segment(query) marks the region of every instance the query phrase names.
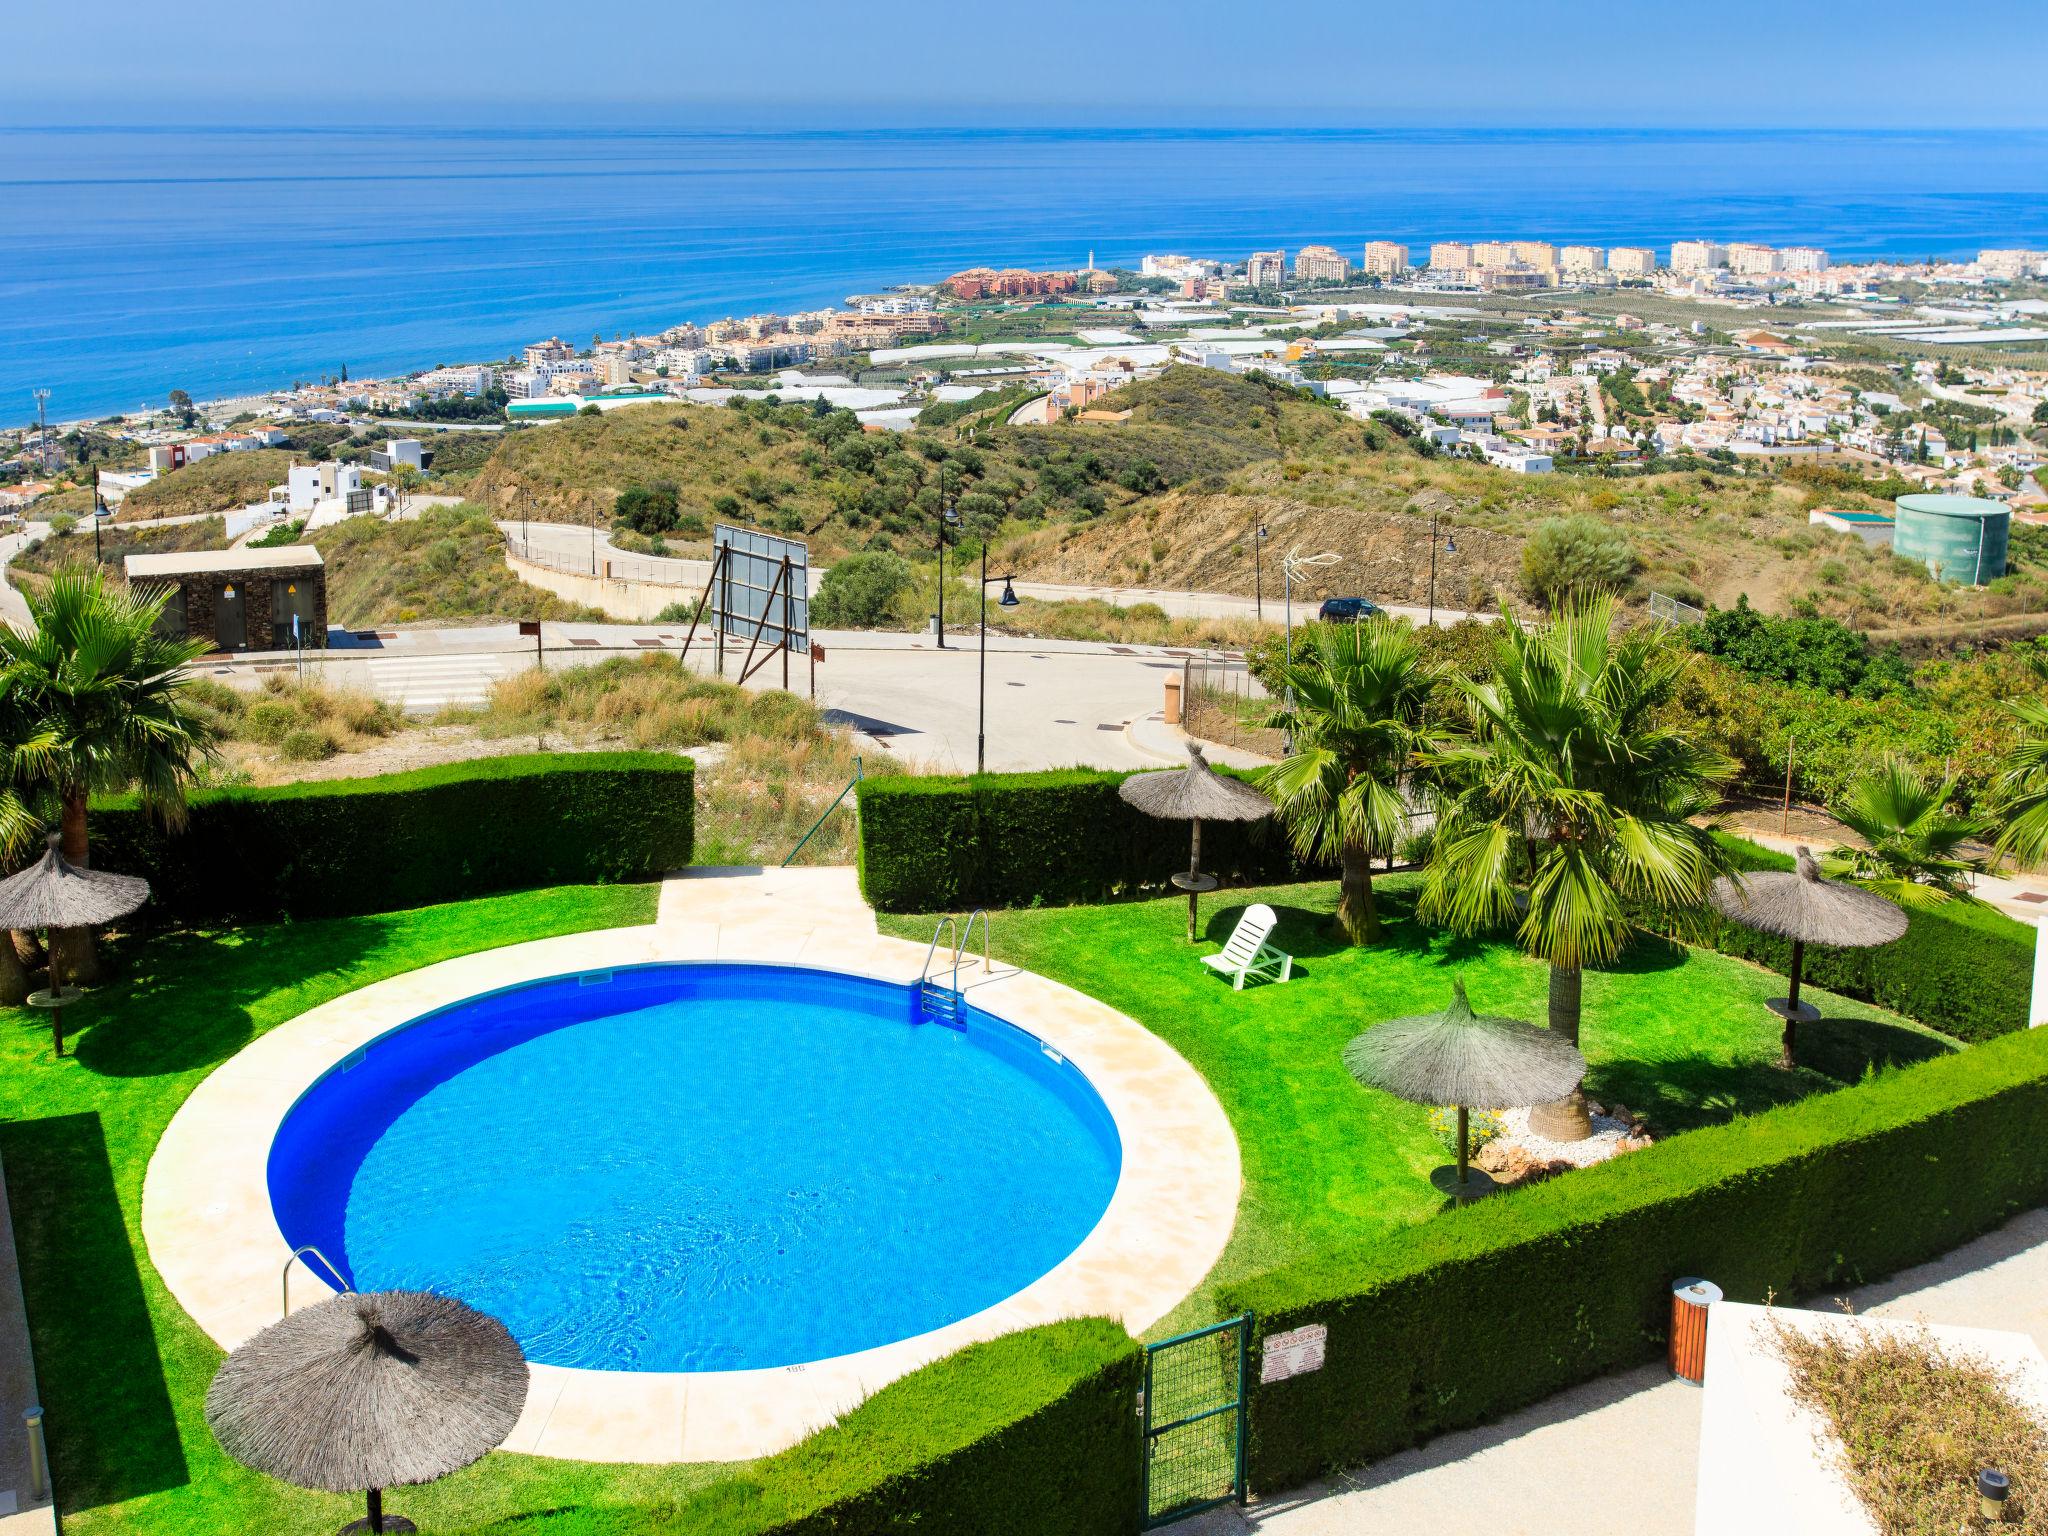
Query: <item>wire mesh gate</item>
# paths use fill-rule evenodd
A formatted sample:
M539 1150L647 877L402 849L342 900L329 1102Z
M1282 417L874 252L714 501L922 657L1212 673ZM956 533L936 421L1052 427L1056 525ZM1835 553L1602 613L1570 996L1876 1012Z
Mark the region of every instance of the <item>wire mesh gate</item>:
M1251 1315L1247 1314L1146 1347L1144 1391L1141 1404L1143 1422L1144 1526L1149 1529L1228 1502L1245 1500L1245 1419Z

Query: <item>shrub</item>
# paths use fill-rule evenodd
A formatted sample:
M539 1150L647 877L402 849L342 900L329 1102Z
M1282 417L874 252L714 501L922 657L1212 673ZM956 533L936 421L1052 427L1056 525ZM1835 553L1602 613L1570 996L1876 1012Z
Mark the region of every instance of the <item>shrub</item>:
M686 757L618 753L503 756L390 776L195 792L184 828L172 832L145 815L131 795L95 802L92 812L96 862L149 879L154 897L145 914L194 922L257 921L395 910L525 886L648 878L691 862L694 767Z
M654 622L665 624L687 624L693 622L698 616L703 605L701 598L687 601L679 601L666 605L655 617Z
M616 499L614 512L615 520L639 533L652 534L675 531L680 523L678 488L674 482L664 480L648 485L635 485L620 493Z
M1218 1300L1230 1311L1253 1310L1259 1339L1311 1323L1327 1327L1326 1363L1320 1371L1254 1387L1249 1417L1250 1480L1257 1489L1285 1488L1334 1468L1382 1457L1440 1433L1493 1419L1567 1387L1653 1356L1667 1335L1672 1282L1703 1274L1739 1301L1861 1283L1939 1254L2048 1198L2048 1148L2036 1131L2048 1109L2048 1030L2027 1032L1884 1075L1871 1082L1679 1137L1568 1176L1447 1214L1383 1240L1224 1286Z
M1525 586L1540 603L1554 607L1570 599L1620 591L1626 586L1636 567L1635 552L1626 534L1596 518L1584 515L1545 521L1523 546L1522 571Z
M901 777L863 781L859 795L859 858L863 891L874 906L884 911L927 911L1099 901L1124 892L1164 887L1172 874L1188 867L1188 824L1144 816L1121 799L1116 788L1128 774L1077 769L974 777ZM1230 884L1301 878L1304 874L1275 821L1204 824L1202 867Z
M336 750L335 744L323 733L309 727L298 727L285 732L277 743L279 755L289 761L318 761L332 756Z
M1137 1529L1141 1448L1136 1404L1141 1353L1120 1326L1104 1318L1052 1323L975 1345L882 1389L831 1427L722 1481L654 1508L588 1506L512 1516L470 1536L633 1536L657 1530L668 1536L879 1536L916 1530L945 1536L991 1536L1003 1532L1056 1532L1063 1536L1125 1536Z
M873 551L848 555L827 569L809 610L813 622L827 628L873 628L885 621L896 598L913 585L913 571L904 559L887 552Z
M251 741L274 744L279 743L289 733L306 725L307 717L295 704L281 699L266 698L249 705L243 710L237 734Z

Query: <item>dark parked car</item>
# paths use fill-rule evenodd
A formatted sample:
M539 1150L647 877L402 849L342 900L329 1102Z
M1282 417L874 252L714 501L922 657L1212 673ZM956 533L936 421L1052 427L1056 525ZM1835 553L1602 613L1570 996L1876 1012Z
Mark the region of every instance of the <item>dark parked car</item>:
M1322 622L1359 622L1380 614L1383 610L1371 601L1361 597L1336 597L1327 599L1320 606L1317 617Z

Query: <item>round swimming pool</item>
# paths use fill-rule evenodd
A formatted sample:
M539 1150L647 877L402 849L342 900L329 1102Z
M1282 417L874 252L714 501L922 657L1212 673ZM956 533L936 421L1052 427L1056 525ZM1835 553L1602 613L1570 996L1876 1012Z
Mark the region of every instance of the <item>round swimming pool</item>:
M385 1035L323 1074L287 1113L272 1143L266 1172L275 1219L291 1246L315 1245L357 1289L416 1288L452 1294L503 1319L535 1362L605 1370L701 1372L794 1365L891 1343L976 1313L1027 1286L1073 1252L1104 1214L1121 1174L1115 1122L1083 1075L1038 1039L970 1006L955 1023L925 1017L910 986L779 965L653 964L529 983L442 1008Z

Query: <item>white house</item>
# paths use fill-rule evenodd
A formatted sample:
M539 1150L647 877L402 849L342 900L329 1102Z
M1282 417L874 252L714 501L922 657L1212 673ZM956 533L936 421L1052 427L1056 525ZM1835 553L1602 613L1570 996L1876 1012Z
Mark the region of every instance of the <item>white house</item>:
M324 501L345 498L362 491L362 468L357 465L331 461L304 465L294 463L288 470L287 500L293 513L311 513Z

